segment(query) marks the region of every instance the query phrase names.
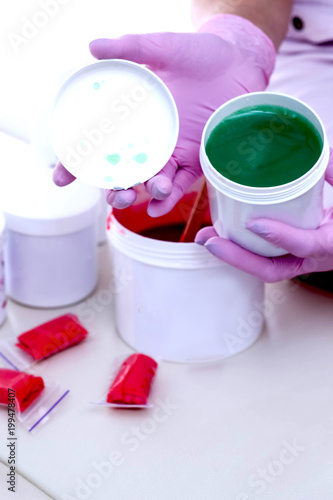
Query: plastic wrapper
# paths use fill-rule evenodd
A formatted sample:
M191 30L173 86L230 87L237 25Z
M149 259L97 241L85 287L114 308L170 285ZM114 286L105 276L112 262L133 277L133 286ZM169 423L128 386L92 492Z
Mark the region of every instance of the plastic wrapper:
M57 382L48 382L44 384L42 377L29 373L4 368L0 368L0 406L11 406L11 418L15 418L16 414L19 422L31 432L42 423L46 423L49 419L50 415L69 392L69 390L64 391Z
M11 390L15 397L18 411L24 412L29 406L40 394L44 389L44 383L42 378L26 373L8 369L0 369L0 403L5 404L8 397L8 390Z
M16 340L7 339L0 341L0 355L13 369L20 370L24 370L36 363L42 360L52 356L61 351L79 343L87 337L88 331L84 328L75 315L71 314L67 314L49 321L21 334Z
M98 402L94 402L94 404L119 408L148 408L153 406L148 401L153 380L155 376L158 365L156 361L147 355L137 353L130 356L123 361L116 375L108 389L107 394Z

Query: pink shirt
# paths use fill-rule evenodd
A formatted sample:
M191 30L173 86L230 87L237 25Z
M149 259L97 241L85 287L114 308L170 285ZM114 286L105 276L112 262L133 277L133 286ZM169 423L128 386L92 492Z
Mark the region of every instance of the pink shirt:
M285 41L281 45L277 59L276 66L267 90L285 93L299 98L310 105L318 114L324 123L330 144L333 148L333 0L322 1L301 0L295 1L290 23ZM326 185L325 198L325 206L333 206L333 189Z
M268 90L287 93L295 96L305 101L316 110L324 122L331 144L333 145L333 22L333 0L321 1L300 0L295 2L286 38L280 48L275 69Z

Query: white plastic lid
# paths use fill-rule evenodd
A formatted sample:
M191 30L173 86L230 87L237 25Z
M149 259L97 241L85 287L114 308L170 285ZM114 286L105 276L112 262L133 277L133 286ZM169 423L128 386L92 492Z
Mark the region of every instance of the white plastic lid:
M80 230L95 222L101 195L101 191L78 181L64 187L57 187L52 180L52 170L47 168L37 168L33 161L33 153L30 146L25 145L24 163L22 157L15 155L15 150L12 151L11 164L6 165L9 170L6 176L6 189L2 193L0 202L5 218L7 229L17 232L30 235L49 236L72 233Z
M79 70L69 77L60 89L55 99L50 118L50 137L53 148L59 159L68 170L79 179L91 185L108 189L125 189L144 182L159 172L170 158L176 145L179 128L178 112L173 97L164 83L152 72L143 66L130 61L114 59L98 61Z

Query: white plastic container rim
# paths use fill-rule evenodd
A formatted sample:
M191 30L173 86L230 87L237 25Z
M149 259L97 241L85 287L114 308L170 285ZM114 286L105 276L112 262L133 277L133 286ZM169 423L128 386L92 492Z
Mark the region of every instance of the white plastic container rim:
M111 220L110 235L112 243L116 249L131 258L148 264L166 268L181 269L196 269L226 266L228 265L211 254L204 248L194 243L184 243L156 240L133 232L127 229L121 224L117 220L113 214Z
M232 99L216 110L211 116L204 127L200 150L200 158L201 164L204 174L210 183L220 192L238 201L252 203L258 205L274 204L287 201L295 198L306 192L314 186L323 175L327 166L329 158L329 145L324 126L318 115L307 104L296 98L281 93L259 92L247 94ZM253 105L265 105L282 106L293 111L297 112L307 119L315 126L319 133L323 143L323 148L320 156L318 160L312 168L302 176L291 182L281 185L270 187L255 187L239 184L225 177L221 174L212 166L205 150L208 139L214 128L225 118L231 114L241 109L252 106Z

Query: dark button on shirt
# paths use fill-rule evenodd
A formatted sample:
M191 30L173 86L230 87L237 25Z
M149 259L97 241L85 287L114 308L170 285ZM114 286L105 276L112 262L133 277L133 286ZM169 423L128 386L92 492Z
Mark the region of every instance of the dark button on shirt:
M293 25L296 30L302 30L304 25L303 20L298 17L294 17L292 20Z

